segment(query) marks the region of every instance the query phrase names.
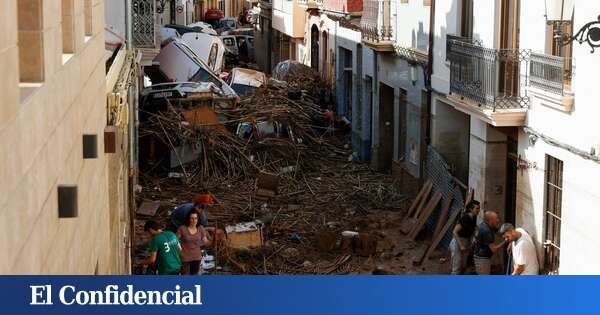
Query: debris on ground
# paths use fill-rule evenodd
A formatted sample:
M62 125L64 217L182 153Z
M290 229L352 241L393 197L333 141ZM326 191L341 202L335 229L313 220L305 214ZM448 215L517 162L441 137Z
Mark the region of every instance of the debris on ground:
M209 224L236 233L234 245L212 253L215 264L222 273L245 274L325 274L388 273L439 273L442 266L437 261L427 261L421 266L427 270L415 269L412 263L414 248L424 250L413 241L400 233L400 224L418 188L415 180L407 176L396 176L374 172L367 164L347 159L352 155L349 136L339 133L329 125L315 99L308 92L298 99L289 99L287 90L278 85L269 84L262 87L253 95L243 99L233 108L223 108L205 103L196 105L205 107L219 119L218 123L206 123L198 118L193 124L184 113L195 107L168 100L162 111L146 109L140 127L140 155L145 159L139 179L142 190L139 196L139 203L145 200L160 201L160 207L153 218L167 227L171 210L200 193L209 193L216 197L214 205L207 209ZM136 241L135 260L141 260L146 254L146 240L139 237ZM136 235L143 235L142 220L150 217L138 215L136 222ZM245 222L253 227L239 230L235 227Z

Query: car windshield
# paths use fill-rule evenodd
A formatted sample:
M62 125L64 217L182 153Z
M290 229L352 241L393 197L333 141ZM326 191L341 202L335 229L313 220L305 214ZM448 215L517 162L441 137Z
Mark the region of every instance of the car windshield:
M239 96L248 96L254 94L258 88L250 86L241 84L232 84L231 87Z

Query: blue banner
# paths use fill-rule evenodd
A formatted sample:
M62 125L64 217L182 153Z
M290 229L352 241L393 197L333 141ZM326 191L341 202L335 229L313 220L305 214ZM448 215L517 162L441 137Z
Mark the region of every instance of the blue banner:
M597 298L600 287L600 277L503 277L395 276L202 276L196 277L150 276L4 276L0 278L2 314L227 314L235 315L300 314L481 314L598 314Z

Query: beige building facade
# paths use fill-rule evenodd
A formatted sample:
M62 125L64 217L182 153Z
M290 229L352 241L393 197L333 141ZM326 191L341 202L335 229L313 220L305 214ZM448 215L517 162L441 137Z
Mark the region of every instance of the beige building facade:
M104 21L104 0L2 0L0 4L0 94L0 224L1 249L5 256L0 261L0 274L130 274L128 228L129 164L127 142L118 140L115 153L105 153L104 135L109 121L107 107L107 91L112 92L119 80L113 80L115 86L107 86L107 78ZM122 126L116 130L117 139L126 139L127 129Z

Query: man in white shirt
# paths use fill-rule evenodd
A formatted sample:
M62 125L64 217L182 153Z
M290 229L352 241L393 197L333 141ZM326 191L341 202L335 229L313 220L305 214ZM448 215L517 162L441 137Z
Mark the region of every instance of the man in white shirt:
M512 275L539 275L539 267L537 255L535 247L531 237L523 228L515 228L511 223L504 223L500 229L500 233L505 240L511 243L511 249L513 260L513 271Z

